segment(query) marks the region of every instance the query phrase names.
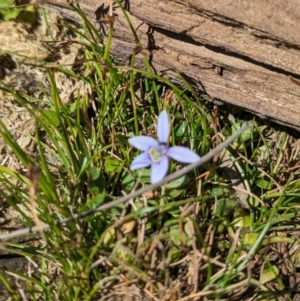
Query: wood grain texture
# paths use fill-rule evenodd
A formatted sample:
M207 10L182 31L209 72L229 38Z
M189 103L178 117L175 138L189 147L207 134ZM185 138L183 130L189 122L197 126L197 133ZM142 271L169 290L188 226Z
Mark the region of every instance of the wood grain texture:
M300 15L300 2L296 0L265 0L262 4L260 0L245 1L221 0L133 0L123 2L133 25L143 46L150 49L153 55L152 64L156 72L164 75L180 84L180 80L174 70L178 69L202 95L211 100L215 100L238 106L266 118L295 128L300 129L300 87L295 81L300 80L300 33L299 29ZM114 40L111 53L119 63L126 63L137 44L131 31L120 9L114 4L114 13L118 16L115 25ZM91 0L81 0L79 3L91 21L97 26L96 15L107 8L109 1ZM58 0L54 3L64 3L67 7L65 0ZM142 59L136 63L141 67Z

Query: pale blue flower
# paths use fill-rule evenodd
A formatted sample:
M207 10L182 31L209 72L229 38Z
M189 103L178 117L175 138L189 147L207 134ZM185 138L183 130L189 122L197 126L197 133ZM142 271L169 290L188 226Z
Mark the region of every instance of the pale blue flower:
M132 171L152 165L151 178L151 184L155 183L159 181L165 177L168 171L169 165L169 159L173 159L182 163L193 163L201 158L191 150L185 147L177 146L169 147L168 144L170 132L170 127L169 120L167 112L163 110L158 117L157 130L158 141L151 137L144 136L140 136L134 137L128 139L129 144L130 144L139 150L143 151L143 153L137 156L132 162L130 168Z

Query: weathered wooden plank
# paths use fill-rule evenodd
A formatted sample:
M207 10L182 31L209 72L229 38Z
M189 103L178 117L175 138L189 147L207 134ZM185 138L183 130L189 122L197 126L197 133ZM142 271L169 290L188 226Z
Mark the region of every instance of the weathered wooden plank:
M179 1L179 3L172 1L150 1L136 0L131 6L131 13L135 16L149 24L183 36L191 38L191 42L213 47L217 47L217 50L226 52L242 59L264 64L296 74L300 72L300 52L296 49L300 47L300 33L299 29L300 21L300 1L291 1L299 8L298 15L295 15L296 7L293 14L286 15L284 9L286 5L284 1L274 1L273 8L278 10L278 16L271 12L272 5L268 4L267 0L262 10L260 1L217 1L213 0L209 1ZM186 4L188 2L193 4L192 8ZM252 16L257 12L257 17ZM264 18L262 12L267 15ZM295 51L290 50L295 47Z
M262 4L260 0L245 1L215 0L186 0L182 1L154 0L132 0L126 2L129 16L143 46L150 48L153 55L152 64L155 70L174 80L179 82L177 75L172 69L176 68L189 78L196 89L201 93L209 96L210 100L216 100L235 105L257 114L300 130L300 85L296 84L300 76L300 31L298 30L300 17L300 2L296 0L285 1L281 0L267 0ZM129 57L136 45L133 35L120 10L116 7L115 12L118 16L115 25L115 36L111 54L120 62L128 61ZM81 6L93 23L97 25L95 21L95 13L98 7L105 8L109 3L97 0L81 0ZM56 2L65 3L64 0L57 0Z

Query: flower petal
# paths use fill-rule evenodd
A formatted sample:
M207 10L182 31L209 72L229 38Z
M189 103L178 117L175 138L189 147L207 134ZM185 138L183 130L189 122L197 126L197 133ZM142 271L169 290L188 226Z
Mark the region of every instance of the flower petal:
M137 156L132 162L130 168L130 170L134 171L134 170L142 168L149 166L152 162L150 157L147 152L146 152Z
M129 144L135 147L136 149L144 151L148 151L150 148L154 148L158 146L159 143L154 138L145 136L136 136L128 139Z
M165 155L179 162L184 163L193 163L199 160L201 158L197 154L188 148L180 146L173 146L175 147L170 147Z
M151 182L152 184L158 182L163 179L166 175L168 171L169 164L169 160L167 156L163 156L160 161L152 164L151 178Z
M159 115L158 119L157 128L157 133L158 139L160 143L164 143L168 144L169 140L170 130L169 118L167 113L166 110L163 110Z

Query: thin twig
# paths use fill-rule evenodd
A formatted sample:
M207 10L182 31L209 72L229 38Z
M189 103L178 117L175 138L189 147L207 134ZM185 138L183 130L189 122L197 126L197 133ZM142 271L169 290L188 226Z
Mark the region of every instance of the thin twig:
M184 168L178 171L167 176L160 181L142 188L118 199L102 205L94 209L91 209L81 213L72 215L70 217L58 220L55 223L56 225L63 224L73 220L82 219L93 214L110 209L129 200L139 196L160 186L166 183L174 180L181 177L196 168L206 163L212 159L216 154L220 152L227 147L237 138L249 127L249 123L245 123L239 130L226 140L196 162L191 164ZM26 235L31 233L35 233L41 230L45 231L50 228L50 224L43 224L38 227L36 226L21 229L0 235L0 241L2 241Z

